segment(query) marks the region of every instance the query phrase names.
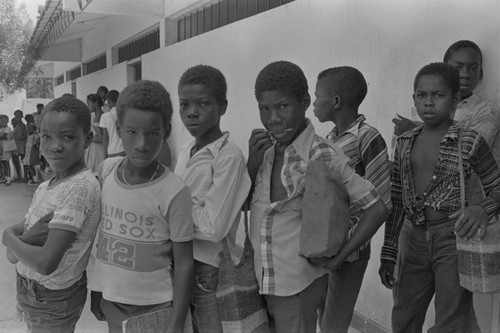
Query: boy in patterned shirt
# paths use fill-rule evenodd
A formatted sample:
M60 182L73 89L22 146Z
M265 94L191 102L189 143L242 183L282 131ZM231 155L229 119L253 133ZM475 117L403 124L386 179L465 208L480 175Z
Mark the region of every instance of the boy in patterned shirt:
M92 133L90 129L90 114L86 104L76 98L62 97L51 102L45 107L41 116L41 150L54 172L54 177L43 183L37 188L24 222L8 228L3 232L3 244L7 247L9 260L17 263L17 292L18 310L21 316L26 321L29 332L73 332L85 304L87 293L86 269L92 245L100 217L100 185L84 162L84 152L92 140Z
M370 181L388 209L391 210L390 191L390 178L388 156L385 142L378 130L367 123L365 116L358 113L359 107L367 93L367 84L361 72L353 67L345 66L326 69L319 74L315 92L314 113L320 122L332 121L335 125L333 129L326 137L341 148L344 153L349 159L349 165L359 175ZM370 256L370 242L369 240L349 255L339 269L329 274L328 290L324 308L320 309L321 330L325 332L347 332L351 321L355 305ZM354 232L363 213L358 207L352 206L348 239Z
M286 61L279 61L270 64L260 71L255 84L255 92L264 129L253 129L249 144L248 170L254 186L251 202L250 236L255 253L254 259L256 276L260 286L260 292L265 297L271 324L277 332L316 332L317 310L326 291L328 280L328 272L336 270L350 254L371 238L386 217L388 212L372 184L358 175L348 166L349 160L340 149L327 140L317 136L311 123L304 115L310 104L307 81L303 72L297 65ZM336 256L329 258L305 258L299 255L302 218L301 204L304 194L304 182L308 163L315 160L322 161L329 169L338 173L346 187L351 202L365 210L357 229Z
M431 300L435 293L436 321L430 331L443 332L469 332L477 328L477 322L473 310L472 293L460 286L459 280L456 245L456 237L470 238L474 237L483 238L487 231L486 222L494 217L500 203L500 172L487 143L476 131L458 126L450 118L461 98L460 90L461 84L458 71L449 64L435 63L423 67L418 73L414 82L414 104L423 124L400 136L397 141L392 180L392 198L393 208L386 224L385 237L381 258L382 263L379 272L383 284L388 288L392 288L394 279L393 275L398 249L398 237L405 216L412 222L412 227L407 250L402 260L400 279L394 296L395 302L392 314L392 328L395 333L421 331L424 317ZM460 186L458 156L458 136L462 139L461 148L463 155L463 167L466 179L473 173L477 173L483 185L487 197L478 204L468 206L462 216L460 209Z

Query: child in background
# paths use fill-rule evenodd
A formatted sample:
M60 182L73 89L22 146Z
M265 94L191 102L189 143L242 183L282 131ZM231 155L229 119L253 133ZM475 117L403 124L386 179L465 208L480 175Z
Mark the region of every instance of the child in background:
M104 160L105 156L105 149L103 145L102 130L99 126L99 124L102 114L102 100L98 94L89 94L87 97L87 104L90 110L92 123L93 140L86 152L85 158L87 166L91 169L94 174L97 174L97 169L100 163Z
M458 104L456 110L450 115L460 126L470 128L478 132L486 141L490 147L497 164L500 164L500 109L496 104L481 99L474 91L483 77L483 58L481 50L476 43L468 40L462 40L456 42L449 46L444 55L443 62L455 67L459 71L460 79L460 86L461 100ZM396 267L395 280L391 282L393 286L393 295L397 292L399 276L400 259L404 256L407 247L412 223L406 219L401 229L398 245L398 258ZM414 122L404 117L400 116L392 120L395 124L394 129L395 133L401 134L417 126L421 122ZM422 324L425 318L421 318Z
M500 108L494 103L483 100L473 92L483 77L483 59L482 52L476 43L468 40L463 40L453 43L446 51L443 60L443 62L453 66L459 71L460 77L460 86L461 100L456 109L451 116L461 127L468 127L478 132L488 143L498 164L500 164ZM400 116L393 120L395 123L395 131L401 134L419 125L404 117Z
M367 84L361 72L351 66L330 68L319 73L315 92L314 113L321 123L328 121L332 122L336 125L326 137L340 147L349 160L349 165L358 174L372 183L389 211L391 207L390 194L390 178L387 148L384 140L377 129L368 124L364 115L359 115L358 110L367 93ZM368 241L349 255L339 269L329 274L329 280L324 312L320 311L321 332L347 332L351 322L352 316L363 278L370 256L370 241ZM363 213L358 207L352 206L348 238L354 232Z
M10 161L12 157L12 150L9 149L9 145L8 141L15 146L12 131L8 125L9 119L7 115L0 115L0 146L1 150L0 157L0 165L2 178L2 182L5 182L6 187L7 186L11 185L12 178L10 168Z
M500 204L500 172L487 143L476 131L459 126L450 119L461 99L460 88L461 84L458 71L450 65L442 63L434 63L423 67L416 76L414 83L414 101L417 112L424 124L400 136L397 141L392 180L392 198L393 208L386 224L384 245L382 249L380 275L382 283L392 289L394 268L398 250L398 237L405 215L413 224L405 256L401 258L400 279L394 296L395 302L392 313L392 332L421 332L423 319L434 294L436 315L435 324L429 331L442 332L474 332L478 329L472 302L472 293L460 286L457 260L456 237L470 238L474 237L483 238L487 231L486 223L493 218ZM480 204L468 206L462 216L460 209L460 187L458 149L462 150L464 172L466 179L473 173L478 173L487 196ZM460 148L457 144L459 135L462 141Z
M27 129L25 125L22 120L23 116L23 112L20 110L16 110L14 113L14 117L11 122L13 129L13 134L17 149L13 153L13 162L16 173L16 181L22 182L24 174L22 165L22 161L25 155L26 142L27 136Z
M119 92L115 90L110 90L106 96L107 104L110 108L110 112L105 112L101 117L99 124L99 127L101 127L102 133L102 140L104 149L106 153L106 157L125 156L125 154L122 143L122 140L118 134L116 125L117 119L117 115L116 104L119 96Z
M25 171L26 177L29 185L37 185L40 183L34 178L38 179L36 171L35 166L39 164L39 138L34 121L34 117L30 114L28 114L24 117L27 123L27 132L28 136L26 142L26 152L25 156L23 160L23 164Z
M191 297L193 274L193 253L192 247L193 233L191 193L181 179L157 161L162 144L170 135L172 108L169 94L160 83L151 81L138 81L125 88L120 95L117 106L117 128L127 156L105 159L99 168L98 175L102 185L102 215L97 248L90 288L92 301L91 309L98 320L107 320L109 332L122 332L122 322L131 317L167 308L173 307L168 332L182 332ZM174 263L173 281L170 277Z
M11 261L17 261L17 292L18 310L21 316L26 322L30 332L64 333L73 332L85 304L87 293L87 281L85 271L100 216L100 190L98 181L84 165L84 150L91 143L90 116L86 105L75 98L60 97L49 103L42 112L41 131L41 149L54 171L54 177L38 186L24 221L7 228L3 234L3 243L7 248ZM36 233L41 230L47 235L42 244L32 246L30 241L25 242L20 238L29 239L32 233ZM50 220L37 222L48 215L53 215Z
M265 129L253 129L249 144L248 170L254 186L251 202L250 236L255 253L255 273L260 286L260 292L265 297L271 325L278 332L316 332L317 310L326 292L329 271L336 271L349 255L370 239L387 216L387 209L371 183L358 175L348 166L349 160L340 149L327 140L317 136L311 123L304 115L310 104L307 81L303 72L297 65L284 61L270 63L260 71L255 84L255 95L258 102L260 117ZM318 160L337 172L346 186L350 201L359 206L364 212L355 231L336 256L329 258L305 258L300 256L301 206L304 193L304 183L308 162Z
M185 127L195 139L181 150L175 171L188 185L192 193L194 231L195 238L194 242L195 278L191 307L194 330L198 332L222 332L222 326L218 315L215 294L217 287L220 258L219 254L223 249L224 238L234 247L240 216L241 208L247 197L251 184L246 168L245 159L240 149L233 143L229 141L229 133L220 131L220 117L225 114L228 103L226 97L227 87L225 78L220 71L210 66L199 65L190 68L181 76L178 86L180 116Z
M110 111L109 107L106 102L107 93L109 92L107 87L105 86L99 86L99 88L97 90L96 94L100 96L102 103L102 112L105 113Z

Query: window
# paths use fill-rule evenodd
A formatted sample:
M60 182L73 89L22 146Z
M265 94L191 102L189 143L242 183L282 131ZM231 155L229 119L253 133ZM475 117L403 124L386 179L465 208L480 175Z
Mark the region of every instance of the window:
M81 77L81 66L79 66L67 72L66 73L66 81L71 81L76 79L80 77Z
M142 68L141 61L140 61L127 65L127 84L130 84L134 82L138 81L142 79Z
M74 82L71 82L71 93L73 96L73 97L77 98L77 90L76 81L72 81Z
M64 83L64 75L61 74L61 75L55 78L54 81L54 86L56 86L60 85Z
M218 28L223 26L249 17L276 7L292 2L294 0L220 0L210 5L197 9L180 18L177 22L177 41L181 41Z
M120 63L129 60L137 58L143 54L150 52L160 47L160 37L159 28L155 29L123 45L118 47L118 58L117 63Z
M92 73L106 68L106 54L102 54L96 58L83 64L83 75L91 74Z

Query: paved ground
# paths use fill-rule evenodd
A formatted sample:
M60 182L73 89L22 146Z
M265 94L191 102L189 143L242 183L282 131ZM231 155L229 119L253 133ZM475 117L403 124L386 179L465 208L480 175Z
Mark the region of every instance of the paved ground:
M14 266L8 262L5 256L5 247L0 245L0 332L18 333L25 332L24 326L16 317L16 312L15 307L16 303L15 280L15 270ZM5 228L22 220L29 206L36 187L30 185L17 183L13 183L9 188L0 183L0 235ZM81 318L77 325L76 333L98 333L107 331L106 325L96 320L90 312L88 300Z
M0 245L0 332L18 333L25 332L24 325L16 318L15 277L15 267L8 262L5 255L6 251L4 246ZM36 186L18 183L13 183L9 188L0 183L0 236L5 228L22 220L30 204ZM77 324L76 333L97 333L106 332L107 328L105 324L96 320L89 310L89 300L88 300L81 318ZM350 328L349 333L359 333L359 331Z

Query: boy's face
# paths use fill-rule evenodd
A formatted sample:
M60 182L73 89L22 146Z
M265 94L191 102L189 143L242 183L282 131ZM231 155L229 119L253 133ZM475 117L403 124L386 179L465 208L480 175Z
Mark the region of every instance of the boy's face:
M196 84L192 85L185 85L179 89L179 94L180 116L185 127L192 136L198 139L207 138L209 142L213 135L220 132L219 122L221 116L225 113L227 106L227 102L222 104L217 101L211 89L205 85L201 84Z
M433 127L437 127L445 122L449 122L451 113L454 111L460 99L460 93L453 94L449 86L440 75L429 74L421 76L418 82L413 96L416 109L419 116L426 125Z
M122 140L122 143L129 162L134 166L140 168L146 167L155 161L161 150L163 142L167 139L171 128L165 129L163 119L160 114L156 112L139 110L134 108L127 108L124 112L123 118L121 124L117 121L117 131Z
M314 114L321 123L332 120L333 113L335 112L334 102L328 93L327 86L324 80L319 79L316 85L315 96L316 98L313 104L314 108Z
M474 49L470 48L461 48L452 54L447 63L453 66L459 71L460 75L460 89L462 96L466 96L470 95L477 86L483 75L482 71L482 67L481 60L478 53Z
M263 125L280 144L287 146L292 143L295 139L306 127L305 113L310 104L310 98L307 92L302 99L298 99L295 95L287 91L275 90L277 91L265 91L261 93L257 99L260 113L260 118Z
M45 114L41 123L41 143L40 147L43 155L47 160L52 168L56 171L62 172L70 170L83 160L85 149L90 145L92 138L92 133L84 133L82 126L78 122L77 118L72 113L63 111L59 112L55 111L50 111Z

